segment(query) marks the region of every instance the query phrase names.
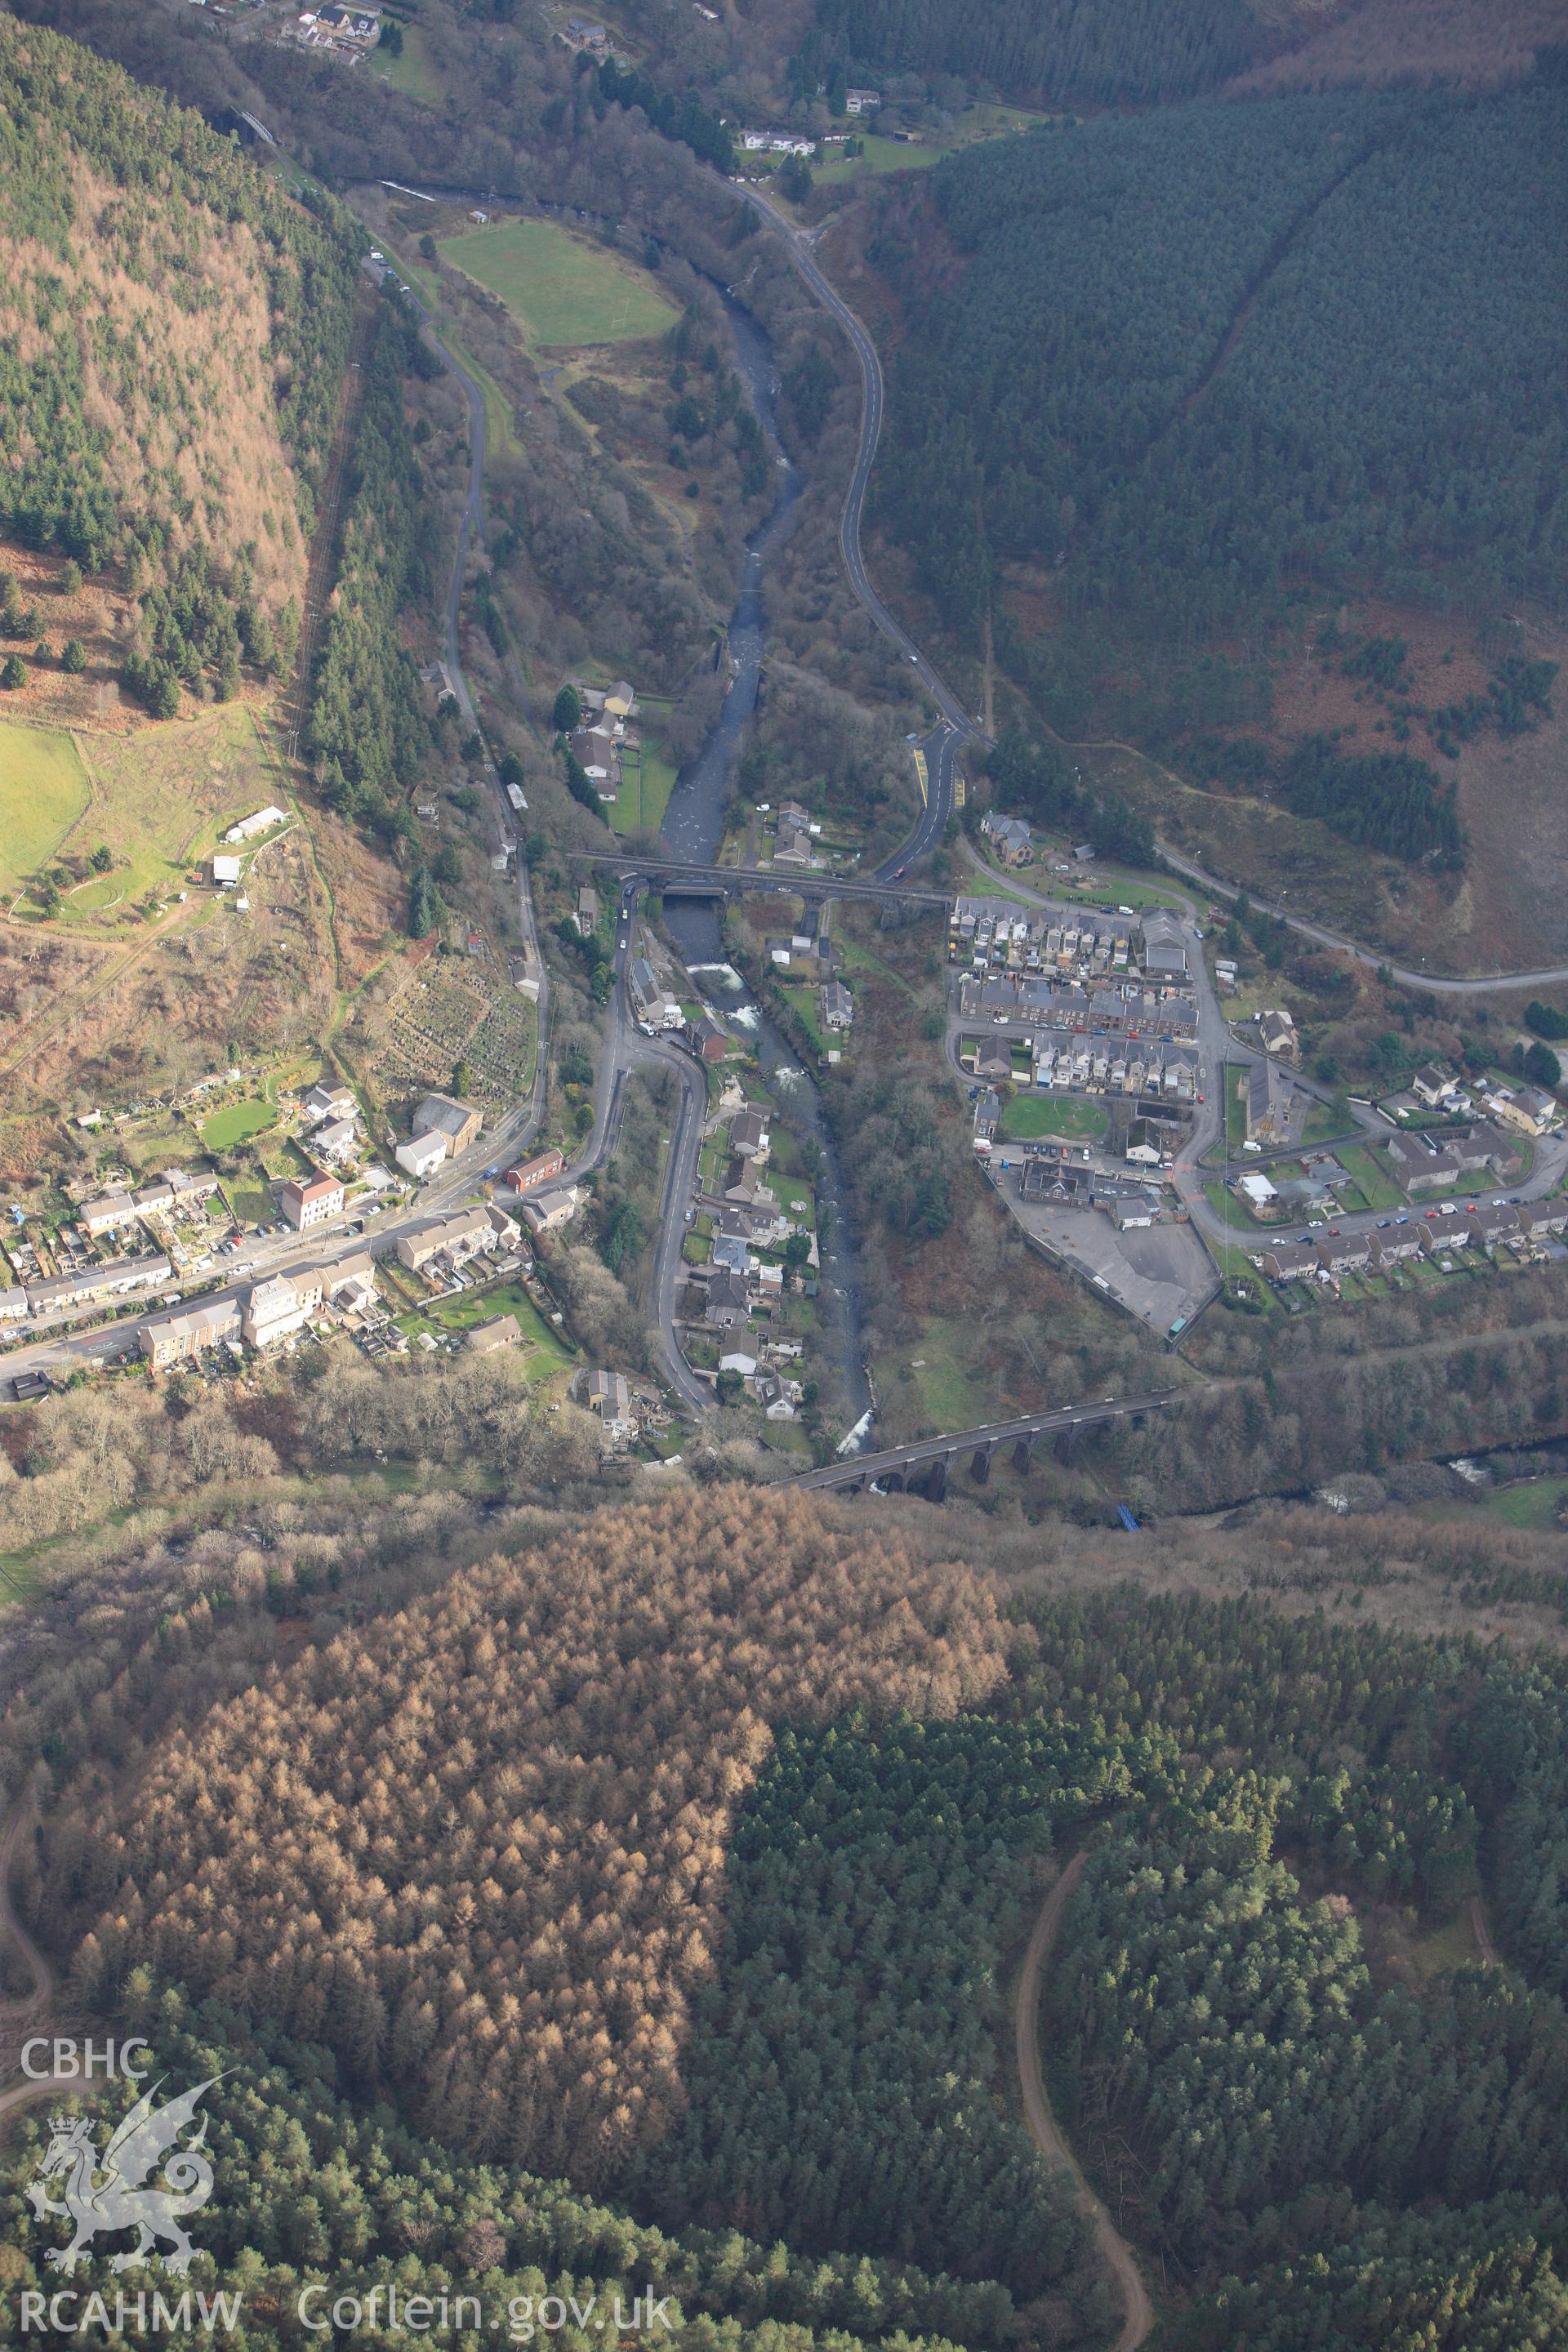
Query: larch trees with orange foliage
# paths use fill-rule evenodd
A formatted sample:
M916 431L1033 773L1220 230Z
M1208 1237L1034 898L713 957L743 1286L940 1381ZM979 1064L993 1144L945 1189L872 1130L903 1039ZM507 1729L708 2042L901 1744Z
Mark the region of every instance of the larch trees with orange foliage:
M784 1720L818 1721L849 1708L942 1717L984 1698L1004 1675L1004 1632L991 1598L964 1570L919 1565L892 1539L851 1541L804 1500L734 1491L599 1516L548 1549L463 1570L434 1598L307 1654L294 1670L157 1752L138 1787L78 1802L52 1825L47 1903L54 1917L97 1916L77 1977L93 1993L142 1963L335 2048L363 2084L391 2078L426 2127L472 2151L600 2181L665 2130L683 2105L679 2070L692 1995L711 1972L731 1819Z

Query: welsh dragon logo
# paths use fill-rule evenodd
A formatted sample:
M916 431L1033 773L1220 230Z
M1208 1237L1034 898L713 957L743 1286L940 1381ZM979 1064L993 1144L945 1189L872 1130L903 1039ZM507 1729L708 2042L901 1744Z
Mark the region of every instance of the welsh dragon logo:
M36 2218L70 2220L75 2234L68 2247L47 2249L47 2262L69 2274L90 2248L94 2236L134 2228L140 2234L136 2246L110 2259L110 2268L117 2273L156 2258L171 2274L187 2272L195 2251L182 2219L199 2210L213 2194L214 2174L205 2148L207 2118L204 2115L195 2136L184 2147L175 2145L178 2134L194 2120L201 2096L221 2077L215 2075L154 2111L153 2096L160 2084L143 2094L113 2131L100 2157L88 2117L51 2116L51 2139L27 2196ZM52 2201L44 2184L64 2176L64 2201ZM164 2186L143 2186L160 2169ZM171 2252L157 2252L162 2241L171 2241Z

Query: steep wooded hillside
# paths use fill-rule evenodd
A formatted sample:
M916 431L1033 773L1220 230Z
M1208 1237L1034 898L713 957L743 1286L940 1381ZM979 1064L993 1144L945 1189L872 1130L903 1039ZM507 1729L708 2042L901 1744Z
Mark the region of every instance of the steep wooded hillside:
M923 584L954 633L976 646L989 619L1001 654L1067 732L1081 732L1108 627L1130 633L1154 671L1225 641L1256 650L1293 598L1374 593L1432 611L1562 604L1568 594L1562 173L1568 94L1541 76L1521 89L1474 99L1376 93L1185 108L1131 120L1102 119L976 148L942 165L929 196L900 194L871 252L902 295L909 329L897 356L879 512L916 553ZM955 254L946 272L929 268L930 202ZM1055 625L1041 635L1038 593L1047 592ZM1035 599L1006 593L1027 577Z
M0 536L72 561L89 572L116 564L132 587L175 585L174 604L201 596L210 566L232 587L241 638L298 597L346 352L354 259L347 236L307 212L200 121L63 37L0 15Z
M858 70L963 77L1019 100L1094 105L1171 101L1216 87L1321 89L1338 82L1487 85L1528 70L1536 50L1562 37L1561 17L1549 0L983 0L960 9L938 0L817 0L817 26Z
M1298 10L1271 11L1242 0L979 0L979 5L955 9L944 0L819 0L818 21L853 59L868 66L979 79L1016 98L1141 103L1187 97L1242 69L1283 44Z
M182 1462L247 1479L247 1524L205 1530L195 1486L167 1544L68 1572L37 1605L0 1619L0 1778L38 1787L45 1835L17 1848L15 1897L67 1966L60 1897L89 1906L100 1868L143 1925L86 1943L71 1992L147 2038L177 2083L228 2071L209 2099L220 2183L198 2242L221 2286L247 2292L241 2345L296 2344L300 2286L527 2295L620 2281L679 2295L688 2340L712 2352L903 2352L940 2338L987 2352L1082 2352L1110 2338L1115 2299L1052 2168L1037 2159L1008 2105L1010 1959L1056 1867L1089 1847L1044 1990L1051 2095L1186 2352L1458 2352L1564 2341L1562 1935L1568 1678L1552 1659L1463 1633L1426 1643L1373 1619L1415 1542L1484 1634L1499 1591L1559 1609L1562 1575L1517 1535L1488 1539L1475 1507L1447 1524L1301 1512L1147 1538L1131 1580L1120 1536L888 1502L816 1507L732 1490L570 1520L532 1509L501 1523L512 1558L479 1559L499 1524L438 1490L370 1506L346 1479L269 1496L264 1454L208 1400L165 1423ZM37 2111L0 2161L0 2336L65 2232L26 2205L47 2126ZM1148 1584L1224 1544L1255 1591L1222 1605ZM18 1447L93 1447L92 1399L59 1398L12 1438ZM576 2187L540 2179L551 2111L574 2106ZM1000 1628L952 1552L1016 1586L1004 1670ZM605 2066L638 2113L631 2163L603 2104ZM678 2057L666 2074L632 2029L657 2000ZM453 2060L442 2080L419 2078L420 2031ZM113 2289L109 2238L74 2283ZM561 2352L605 2345L589 2317Z
M993 1601L964 1572L916 1569L897 1547L850 1542L802 1502L735 1493L596 1518L541 1553L493 1560L455 1578L437 1599L306 1655L294 1674L237 1703L198 1738L174 1738L115 1816L65 1824L57 1846L55 1899L106 1907L83 1969L104 1984L137 1960L334 2046L363 2082L389 2074L432 2130L466 2147L595 2180L667 2127L682 2105L679 2067L690 1995L706 1977L718 1933L730 1820L784 1717L810 1720L849 1706L944 1714L994 1687L1002 1673L1002 1636Z

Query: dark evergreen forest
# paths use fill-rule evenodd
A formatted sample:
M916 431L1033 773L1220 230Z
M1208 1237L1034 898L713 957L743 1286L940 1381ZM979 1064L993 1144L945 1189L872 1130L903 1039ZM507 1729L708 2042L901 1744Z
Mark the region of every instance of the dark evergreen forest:
M939 167L929 196L964 267L934 281L921 232L900 226L898 197L871 251L903 299L908 322L891 373L892 433L878 481L881 521L913 548L922 584L954 633L973 647L989 615L1003 656L1069 732L1086 713L1086 683L1113 642L1171 666L1239 630L1252 642L1293 595L1373 591L1427 606L1494 608L1528 596L1560 605L1568 588L1568 287L1564 280L1568 92L1541 80L1486 98L1345 93L1089 121L972 149ZM1049 570L1062 620L1049 639L1026 639L994 591L997 564L1012 558Z
M1010 1971L1046 1886L1072 1854L1088 1852L1044 1984L1043 2040L1054 2103L1153 2280L1179 2352L1560 2352L1568 2342L1568 2026L1562 2001L1568 1850L1568 1667L1461 1638L1425 1643L1377 1624L1114 1590L1023 1604L1004 1622L980 1583L819 1532L806 1507L752 1497L592 1516L550 1550L492 1560L216 1711L238 1782L197 1775L71 1968L72 1993L145 2033L183 2081L232 2068L210 2097L221 2185L204 2235L220 2284L247 2290L242 2346L293 2343L300 2286L531 2295L650 2284L675 2296L696 2345L784 2352L1088 2347L1106 2340L1112 2300L1059 2177L1037 2158L1012 2106ZM42 1767L67 1799L45 1821L41 1926L71 1885L93 1916L116 1869L89 1819L117 1757L129 1834L144 1842L189 1733L153 1746L141 1769L81 1713ZM35 2118L0 2164L0 2212L20 2253L0 2271L0 2300L48 2277L21 2201L38 2153ZM228 1874L246 1844L279 1917L255 1948ZM415 1919L426 2004L371 1998L368 1972L404 1967ZM641 2023L653 1965L690 1988L650 2043ZM126 1926L194 1889L195 1941ZM679 2086L643 2113L584 2099L631 2095L646 2058ZM288 1793L287 1826L260 1844L241 1791ZM504 2061L547 1992L556 2011L520 2076ZM1483 1904L1501 1964L1467 1964L1464 1925ZM439 2063L417 2137L405 2062L418 2051ZM395 1787L416 1807L430 1844L385 1832ZM482 2030L488 1950L507 1932L494 2033ZM1390 1930L1443 1947L1426 1969L1394 1967ZM216 1586L178 1638L199 1644L224 1619ZM548 2095L552 2075L584 2122L563 2136ZM309 1797L323 1773L343 1790L335 1820ZM373 1908L356 1917L358 1854Z
M365 368L365 398L353 448L336 592L317 663L304 740L330 804L385 832L402 829L416 845L420 837L405 796L431 747L416 665L398 641L399 612L432 589L426 545L434 520L423 502L421 472L404 413L403 381L408 371L438 372L440 363L426 351L407 313L388 296L376 323Z
M984 0L960 10L941 0L818 0L818 24L860 71L893 68L931 74L945 73L990 84L1015 98L1102 104L1169 100L1195 95L1268 52L1275 40L1261 14L1244 0Z

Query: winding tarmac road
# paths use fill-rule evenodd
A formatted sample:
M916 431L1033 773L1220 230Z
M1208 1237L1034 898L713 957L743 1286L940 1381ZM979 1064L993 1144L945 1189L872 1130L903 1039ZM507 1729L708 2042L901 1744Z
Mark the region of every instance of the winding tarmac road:
M1243 887L1222 881L1162 842L1155 843L1161 856L1171 868L1226 904L1247 895L1252 908L1283 922L1299 935L1346 955L1373 969L1385 971L1401 985L1448 996L1470 996L1568 983L1568 965L1496 973L1486 977L1460 978L1441 976L1395 962L1385 951L1371 949Z
M961 740L987 745L990 740L878 595L867 573L860 540L864 503L885 410L885 387L879 356L868 329L826 278L813 252L816 232L796 227L777 205L757 188L745 184L740 191L780 234L794 266L843 331L859 365L863 387L860 446L841 515L839 539L846 572L858 599L879 629L907 656L945 721L924 740L932 784L924 822L888 865L900 867L935 845L952 809L952 758ZM1249 891L1251 902L1302 936L1373 967L1387 969L1399 983L1456 997L1568 983L1568 964L1472 978L1438 976L1397 963L1392 958ZM1241 894L1241 886L1223 882L1163 842L1156 845L1168 866L1205 891L1228 903ZM1095 749L1062 739L1066 749ZM947 772L939 782L938 764Z
M858 448L840 517L839 543L850 587L877 627L906 657L942 717L921 740L929 780L924 804L909 837L879 867L876 880L889 887L940 842L956 802L955 760L960 744L989 741L868 581L861 546L861 516L886 405L881 367L869 332L826 278L812 253L810 233L797 229L767 196L748 185L738 190L781 236L787 257L846 335L862 374L862 411ZM363 1247L384 1253L407 1223L456 1205L493 1165L522 1154L542 1127L545 1105L550 994L525 864L518 846L518 914L521 936L539 979L536 1061L530 1097L399 1217L369 1216L365 1239L289 1235L253 1243L245 1282L306 1264L325 1264ZM474 730L478 719L460 662L459 621L463 571L469 547L482 539L487 430L483 396L475 380L438 339L433 320L411 288L404 293L426 338L462 387L469 414L471 464L444 614L447 665L465 723ZM134 1348L136 1323L128 1320L83 1331L58 1331L5 1355L5 1373L72 1369ZM608 1124L619 1097L616 1080L637 1061L666 1059L623 1020L613 1045L615 1066L603 1079L594 1130L570 1173L584 1173L605 1157ZM1468 980L1444 978L1389 964L1399 982L1452 996L1568 982L1568 966ZM1194 1220L1206 1225L1213 1215L1203 1198L1196 1164L1217 1133L1218 1088L1215 1088L1176 1169ZM679 1255L661 1238L661 1334L675 1386L692 1402L690 1379L678 1349L668 1311ZM1382 954L1266 901L1255 900L1302 935L1376 966L1388 962ZM1232 898L1237 890L1163 845L1169 866L1213 898ZM487 751L487 771L505 841L515 839L515 820ZM1221 1060L1220 1024L1205 1020L1205 1053L1212 1069ZM680 1072L698 1131L694 1089L701 1073ZM672 1145L671 1169L690 1149L690 1134L683 1125L679 1155ZM624 1014L624 957L617 957L616 987Z
M907 840L885 860L877 878L890 881L939 844L955 803L954 754L961 740L986 740L978 726L914 640L885 605L868 578L860 541L864 504L884 416L885 388L879 358L868 330L836 289L814 257L812 232L798 229L768 196L753 186L744 184L740 192L780 235L791 264L840 327L857 360L862 381L862 407L858 448L841 511L838 538L846 573L855 595L879 632L903 655L942 716L940 724L921 740L928 768L929 790L918 821Z
M1024 1958L1015 2001L1015 2048L1023 2104L1029 2131L1041 2153L1065 2167L1072 2179L1078 2208L1091 2226L1096 2248L1120 2291L1125 2317L1112 2352L1138 2352L1153 2328L1153 2307L1132 2251L1115 2227L1107 2210L1089 2187L1052 2113L1043 2081L1037 2037L1041 1979L1064 1913L1082 1873L1086 1856L1080 1852L1070 1861L1049 1893L1036 1921Z

